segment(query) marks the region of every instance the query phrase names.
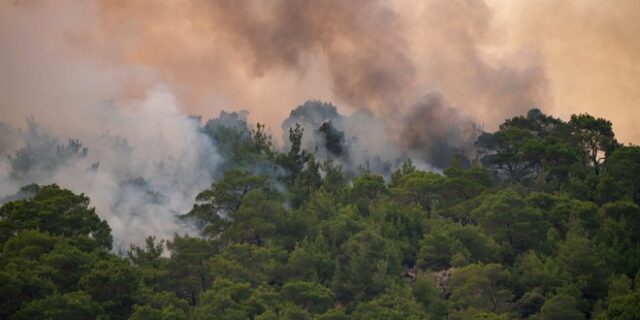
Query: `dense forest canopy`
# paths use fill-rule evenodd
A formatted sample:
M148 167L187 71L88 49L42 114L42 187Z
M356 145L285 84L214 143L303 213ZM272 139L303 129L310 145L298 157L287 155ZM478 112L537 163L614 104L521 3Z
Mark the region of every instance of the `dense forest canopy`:
M418 166L407 153L390 160L385 154L365 154L367 144L349 135L350 120L337 114L331 104L312 102L292 113L287 126L285 149L276 148L263 124L251 128L241 113L223 113L197 129L212 141L222 158L211 171L213 182L192 198L192 210L174 213L176 220L197 230L191 234L177 233L171 239L149 236L144 244L134 243L126 250L114 248L110 225L99 214L85 194L68 190L62 185L26 185L1 201L0 213L0 318L5 319L408 319L579 319L620 320L640 319L640 146L618 144L609 121L586 114L573 115L567 122L536 110L504 121L496 132L478 132L474 152L447 144L431 145L443 169ZM29 145L10 157L11 172L16 179L86 156L87 151L77 139L58 147L39 138L43 145ZM127 193L139 192L139 199L154 205L172 201L143 178L134 176L118 185L124 194L112 206L124 205ZM99 163L87 169L86 174L101 170ZM152 210L153 205L133 207L136 211ZM120 148L127 149L126 142L118 141Z

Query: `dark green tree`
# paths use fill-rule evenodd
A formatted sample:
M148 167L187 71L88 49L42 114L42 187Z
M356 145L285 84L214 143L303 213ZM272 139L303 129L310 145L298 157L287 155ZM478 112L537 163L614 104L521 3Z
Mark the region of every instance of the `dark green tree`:
M23 320L38 319L65 320L69 319L88 320L93 320L98 318L105 313L99 304L92 300L90 296L83 292L72 292L64 294L54 294L43 299L33 301L27 304L11 318L16 319L25 319Z
M562 293L560 293L546 300L541 310L539 318L543 320L580 320L585 319L585 315L577 309L577 303L575 298L569 295Z
M466 319L480 312L489 312L499 314L511 312L513 308L513 301L514 297L512 291L508 288L509 276L504 267L498 264L473 264L462 268L454 270L449 283L451 292L449 299L449 319Z
M615 149L608 157L603 169L604 173L602 178L598 187L598 192L601 202L605 202L624 199L628 199L640 204L640 182L637 178L640 174L640 147L634 146L626 146Z
M136 277L135 272L126 260L114 258L101 260L86 274L79 280L78 287L89 295L93 301L98 302L106 314L109 314L112 319L127 319L133 308L135 294L138 288L138 283Z
M595 173L598 174L602 165L608 156L619 146L612 129L612 123L602 118L596 118L587 114L580 114L578 115L572 115L569 124L576 139L580 146L584 164L592 167Z
M94 209L89 206L90 199L82 194L77 195L70 191L54 185L40 187L35 185L28 188L36 194L29 198L6 203L0 207L0 243L6 242L10 236L22 230L33 229L56 235L71 237L84 237L92 241L97 246L110 249L112 243L111 230L107 222L99 218Z
M171 255L167 266L168 270L169 288L179 297L187 300L193 306L197 304L198 295L203 291L209 288L211 284L211 277L208 266L209 259L219 252L217 243L194 237L176 235L172 241L166 243Z
M311 154L307 150L302 148L302 140L304 129L297 122L294 128L289 128L289 152L278 154L275 159L276 164L283 168L284 172L283 178L286 183L290 184L294 183L299 173L303 170L306 163L310 158Z

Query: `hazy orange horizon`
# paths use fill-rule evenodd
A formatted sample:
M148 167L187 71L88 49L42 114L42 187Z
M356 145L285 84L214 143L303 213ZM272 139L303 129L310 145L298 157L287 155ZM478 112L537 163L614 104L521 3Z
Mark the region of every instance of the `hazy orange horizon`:
M397 116L430 92L438 92L452 106L491 130L507 117L521 114L534 107L566 120L573 113L589 113L612 121L619 141L640 144L640 131L635 123L640 116L640 1L605 2L592 0L576 1L439 0L419 1L298 1L227 1L182 0L142 1L32 1L6 1L0 4L0 66L0 121L22 123L29 114L48 123L63 125L82 118L84 110L104 100L129 101L139 99L152 88L163 87L174 94L185 113L212 117L222 110L249 110L251 122L266 122L278 137L280 124L293 108L311 98L334 102L343 114L365 108L384 118Z

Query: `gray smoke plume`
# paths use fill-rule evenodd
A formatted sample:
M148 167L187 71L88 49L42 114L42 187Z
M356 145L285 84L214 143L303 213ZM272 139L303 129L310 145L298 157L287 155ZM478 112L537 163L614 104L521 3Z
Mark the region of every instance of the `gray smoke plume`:
M423 169L445 169L455 157L470 159L474 155L473 143L482 131L472 119L462 114L456 109L448 105L439 94L434 93L426 96L418 103L405 113L384 121L365 111L360 111L348 116L341 115L333 104L316 101L308 101L291 111L290 115L282 124L283 133L298 124L304 128L303 145L320 159L332 158L338 161L348 170L352 171L359 167L368 166L374 171L386 175L402 163L404 159L411 158Z
M355 172L358 168L365 167L374 172L387 175L407 158L406 152L396 147L387 134L387 129L384 121L374 116L370 111L359 111L347 116L342 115L337 111L337 107L332 104L315 100L308 101L291 111L290 116L282 122L283 133L298 124L304 129L303 142L304 147L315 154L316 158L322 160L330 158L343 166L348 172Z
M237 104L249 109L255 121L275 123L285 117L292 100L303 101L300 95L309 94L338 103L348 110L368 110L393 130L404 127L428 131L446 121L462 123L470 119L485 123L523 112L546 102L546 81L543 68L533 52L493 54L492 11L483 1L448 0L411 1L327 0L318 1L284 0L267 1L197 0L178 2L168 0L124 2L90 0L79 4L72 1L50 2L10 2L0 5L0 17L6 27L0 30L0 40L8 50L0 54L0 64L6 65L8 81L0 79L1 104L10 116L28 110L55 116L44 105L51 104L50 109L80 109L96 97L122 99L140 96L158 82L167 84L190 113L210 115L212 106L202 101L216 101L218 110ZM440 113L415 113L414 108L430 91L439 94L465 119L437 118ZM387 132L395 145L402 146L408 144L394 132ZM427 138L422 146L427 150L436 149ZM62 74L70 74L52 84L40 79L57 79ZM101 89L73 90L86 84ZM466 141L448 141L454 145L471 145ZM417 137L430 134L411 131ZM29 88L41 93L34 96ZM425 161L438 156L428 155ZM68 100L73 107L64 106Z
M256 1L241 1L224 0L205 3L204 12L217 22L218 32L236 48L251 58L249 68L257 77L275 68L285 68L303 70L308 59L316 55L324 56L328 64L332 88L342 100L357 107L387 107L389 102L400 103L407 86L413 82L415 67L407 55L407 44L401 35L402 27L398 17L391 8L378 1L360 0L351 1L329 0L311 2L298 0Z
M437 168L446 168L451 162L454 157L467 158L473 157L474 150L473 145L482 130L470 117L464 115L457 109L448 105L439 94L433 93L426 96L406 113L400 116L400 120L393 123L395 126L393 131L396 135L396 141L400 141L400 147L408 153L412 158L421 160Z
M498 118L523 112L545 101L545 82L543 70L533 56L520 55L519 60L493 61L485 58L481 45L489 35L491 12L482 1L428 1L423 5L413 4L423 21L408 19L391 4L378 1L328 1L315 2L301 1L273 1L266 5L258 1L217 1L210 4L208 13L221 22L223 38L228 40L238 51L247 55L253 74L259 77L271 70L286 69L304 72L309 59L320 56L326 64L334 94L344 104L362 110L371 110L372 117L383 121L385 139L379 139L380 147L394 158L401 152L436 167L444 169L455 155L470 156L473 152L473 143L478 134L477 111ZM331 126L343 131L334 110L317 103L315 111L311 106L304 105L293 111L283 126L285 131L296 121L308 122L313 128L304 127L315 135L324 121L331 121ZM413 43L405 37L419 33L429 41ZM361 141L376 129L362 124L366 132L360 132L357 136ZM345 143L349 144L350 134L345 132ZM417 49L424 57L412 56ZM352 156L367 159L356 151ZM426 31L414 26L418 22Z

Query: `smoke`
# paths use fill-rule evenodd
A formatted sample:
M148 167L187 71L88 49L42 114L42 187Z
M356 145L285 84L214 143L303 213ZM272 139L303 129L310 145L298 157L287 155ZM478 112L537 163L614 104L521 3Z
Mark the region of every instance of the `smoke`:
M405 113L384 121L367 111L359 111L347 116L340 114L335 105L318 101L308 101L292 110L288 118L283 121L282 128L284 133L299 123L304 130L303 146L314 153L317 158L322 159L333 158L349 171L354 171L359 167L368 166L372 171L388 175L407 158L412 158L420 168L431 170L445 169L455 157L472 158L474 151L472 144L477 138L481 130L472 119L452 107L438 93L432 93L425 96Z
M314 153L316 158L322 160L330 158L341 164L348 172L354 172L360 167L367 167L372 171L386 175L407 157L400 149L396 148L386 133L387 129L384 122L367 111L360 111L347 116L341 115L333 104L321 102L322 101L308 101L292 110L288 118L282 122L283 140L287 142L285 134L291 128L298 124L304 129L302 144L304 148Z
M126 112L109 102L96 106L93 113L108 131L83 135L81 140L70 140L66 143L32 119L27 120L27 130L16 130L5 124L0 125L0 130L11 130L20 139L12 139L12 145L3 144L0 163L0 195L9 195L22 186L31 183L46 184L55 183L79 193L84 193L89 196L99 215L107 221L113 230L116 250L123 249L130 243L142 243L145 237L151 235L166 238L172 237L174 233L195 233L193 228L178 221L175 216L187 212L193 204L195 195L211 184L213 172L221 159L208 137L201 132L197 120L182 115L173 96L161 89L152 90L140 103L128 106Z
M168 85L190 113L212 116L225 108L242 108L251 111L252 120L276 125L286 117L289 107L313 97L336 102L348 110L368 109L381 119L408 110L427 93L438 92L464 113L482 122L495 124L506 115L512 115L546 102L544 73L534 54L489 54L486 49L495 40L491 28L492 11L482 2L461 0L451 1L434 0L425 2L349 1L329 0L308 2L296 0L258 1L100 1L96 0L79 3L72 1L40 1L3 3L2 8L8 39L21 44L1 62L21 67L33 61L43 64L32 69L54 78L56 72L97 64L101 71L108 71L107 76L119 80L106 85L99 83L101 77L95 77L95 86L112 89L104 94L116 99L139 97L158 80ZM16 70L14 76L31 80L37 76ZM23 113L12 103L5 103L15 113ZM21 83L19 89L34 88L33 84Z
M141 238L148 225L165 235L182 229L171 220L217 173L219 155L188 114L199 114L208 119L224 110L248 110L248 113L223 113L216 121L230 125L264 122L271 133L291 126L296 120L305 126L305 145L321 157L337 157L348 169L366 163L383 173L405 157L411 157L425 168L444 168L454 155L472 155L472 143L480 129L494 129L503 119L536 107L564 116L585 111L612 119L623 140L640 140L636 127L639 73L637 36L640 26L636 1L537 1L401 0L381 1L301 0L245 1L171 0L139 1L109 0L20 0L0 2L0 119L1 193L6 195L26 181L53 182L88 193L104 217L109 219L122 243ZM290 114L290 108L310 99L334 102L341 108L315 103ZM36 117L37 128L17 129L30 114Z
M640 2L633 0L605 1L590 0L558 1L540 0L542 1L498 1L496 13L496 27L504 31L505 43L512 47L534 48L544 59L545 70L550 81L551 101L545 111L550 112L559 117L568 118L571 113L588 113L611 120L618 140L627 142L640 143L640 131L637 127L636 119L640 118L640 109L637 104L640 99L640 88L637 84L640 80L640 43L637 38L640 33Z
M0 81L0 103L5 120L16 123L30 114L46 113L48 118L73 105L84 106L97 95L104 99L139 98L159 80L169 86L188 113L210 117L225 109L245 109L251 111L252 122L265 122L277 129L291 107L310 98L333 101L349 112L366 107L382 118L409 109L428 92L437 92L463 113L492 130L503 119L535 107L565 117L571 113L588 112L612 119L623 140L639 140L630 114L636 114L638 70L637 65L638 48L634 36L640 26L636 1L626 0L609 3L598 1L509 1L499 0L471 1L462 0L396 1L216 1L194 0L170 1L36 1L7 1L0 3L0 62L5 76ZM90 85L98 89L76 90Z
M204 55L198 49L185 51L183 63L192 54L199 68L209 69L213 77L219 77L216 61L225 60L244 72L241 88L252 93L251 83L287 72L293 78L305 76L312 71L320 68L331 93L324 95L351 110L367 110L385 122L385 128L399 129L414 136L432 136L432 127L442 127L447 120L454 125L474 120L485 122L521 113L546 101L546 82L543 71L534 54L519 54L498 59L483 52L484 46L491 39L490 30L491 12L484 3L465 1L431 1L410 6L416 13L408 14L392 3L377 1L282 1L236 1L192 2L187 6L177 6L190 20L189 34L197 39L197 44L210 50ZM437 158L436 166L445 167L450 156L431 155L431 151L440 149L432 139L425 139L419 144L404 141L404 137L391 132L386 132L397 146L421 147L427 150L402 150L419 155L427 163ZM422 96L430 93L443 96L454 105L461 108L440 118L441 112L420 112ZM180 70L173 70L175 64L161 57L172 50L153 40L135 48L142 53L153 47L153 59L175 75L182 75L185 63L178 64ZM106 19L114 18L114 11L132 13L156 21L157 15L138 12L137 7L124 9L120 6L104 6ZM248 107L251 111L280 110L293 104L274 105L280 101L258 100ZM452 144L466 150L471 148L474 137L470 135L449 136L446 145ZM312 84L302 83L286 92L288 96ZM232 58L226 56L227 49L234 53ZM181 84L194 80L189 75ZM470 138L463 141L452 141L459 137ZM259 116L255 121L269 121ZM238 72L227 70L232 76Z
M470 117L463 114L457 109L447 104L441 95L436 93L430 93L410 109L409 113L403 115L394 131L397 132L396 140L402 143L403 150L407 151L412 158L422 160L437 168L446 168L455 157L466 158L472 157L474 152L472 145L482 131Z

